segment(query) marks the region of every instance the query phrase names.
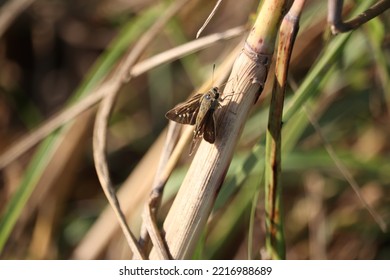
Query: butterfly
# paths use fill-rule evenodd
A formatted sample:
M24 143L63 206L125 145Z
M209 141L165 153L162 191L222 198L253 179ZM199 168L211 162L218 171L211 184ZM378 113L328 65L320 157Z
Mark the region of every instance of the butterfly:
M210 143L214 143L216 135L215 118L214 113L217 108L221 106L220 103L221 99L220 98L221 93L218 87L214 87L205 93L200 93L195 95L187 101L179 104L167 112L165 116L170 120L183 124L195 125L193 133L193 139L190 148L190 156L199 139L203 136L203 139Z

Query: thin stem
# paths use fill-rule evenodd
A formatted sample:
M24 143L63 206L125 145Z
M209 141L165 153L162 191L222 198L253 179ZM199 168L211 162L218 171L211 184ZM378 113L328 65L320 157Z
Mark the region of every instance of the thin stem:
M348 21L343 22L342 16L343 4L343 0L328 0L328 21L331 26L331 30L333 34L348 32L352 30L356 29L365 23L383 13L390 8L390 0L382 0L372 6L362 13L358 15L354 18Z
M275 69L275 77L270 107L268 128L266 138L266 160L265 183L265 200L266 222L266 249L268 257L272 259L285 259L285 241L283 229L282 189L280 184L281 170L281 139L282 119L285 89L287 81L287 73L292 51L299 27L299 20L305 1L303 0L296 0L289 12L285 17L280 28L278 50Z

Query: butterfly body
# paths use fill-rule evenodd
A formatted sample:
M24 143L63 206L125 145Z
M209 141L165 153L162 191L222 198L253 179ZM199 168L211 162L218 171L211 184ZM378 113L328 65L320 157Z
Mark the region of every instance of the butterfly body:
M214 113L217 107L220 106L220 92L218 87L214 87L205 93L197 94L185 102L178 105L166 113L166 117L171 120L179 123L186 124L195 125L193 139L190 149L190 154L191 154L199 138L203 137L208 143L214 143L215 141L216 130L215 125L215 118Z

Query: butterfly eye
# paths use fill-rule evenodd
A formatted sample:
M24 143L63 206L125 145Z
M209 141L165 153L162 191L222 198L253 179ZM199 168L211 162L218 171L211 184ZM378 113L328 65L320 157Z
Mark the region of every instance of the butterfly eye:
M210 94L206 94L205 97L206 99L210 99L211 98Z

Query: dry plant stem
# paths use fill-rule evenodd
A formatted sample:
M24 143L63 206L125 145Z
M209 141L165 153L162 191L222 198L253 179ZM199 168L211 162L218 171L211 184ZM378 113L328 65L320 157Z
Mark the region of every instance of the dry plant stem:
M219 41L223 40L227 40L242 35L246 30L244 26L239 26L230 29L223 32L212 34L193 41L189 42L156 55L139 63L140 64L135 65L131 72L131 76L137 76L146 72L153 68L165 63L173 61L190 54L200 50L208 47Z
M166 134L165 142L163 148L163 153L161 157L160 156L160 161L156 172L153 184L153 186L157 186L161 185L161 177L164 172L165 168L166 170L166 165L169 160L170 157L175 149L177 139L179 139L181 128L179 124L174 122L169 122L167 136ZM155 192L159 192L157 187L156 187L157 191Z
M249 111L256 100L266 79L267 74L273 51L276 36L269 32L276 29L281 19L275 20L271 15L281 18L282 10L287 10L288 6L285 1L265 1L259 14L257 26L264 25L265 27L253 28L247 39L247 43L235 62L229 80L233 79L237 82L227 84L222 97L233 94L231 98L223 103L221 109L216 110L217 128L217 136L214 146L202 141L171 208L164 223L165 239L173 259L182 259L189 258L209 215L218 192L225 176L232 157L235 146ZM157 256L154 247L149 257L154 260Z
M285 90L287 79L287 73L294 43L299 27L299 18L305 3L305 0L296 0L288 13L284 18L279 31L279 42L275 70L275 77L270 107L268 127L266 138L265 193L266 233L266 251L269 258L274 259L285 259L285 241L283 229L283 220L281 190L280 180L281 174L281 140L282 118Z
M143 218L145 229L147 232L152 242L152 243L156 248L157 258L160 260L168 260L173 258L169 255L169 253L168 248L167 248L165 243L160 234L159 228L157 226L157 220L155 216L155 214L149 206L153 206L152 204L160 199L156 199L155 201L151 201L150 204L145 206Z
M312 115L305 106L305 110L310 122L313 126L320 137L327 152L334 162L342 175L347 181L350 185L358 198L362 204L367 210L373 218L374 220L379 226L383 232L387 232L387 224L380 216L368 203L364 198L361 193L360 188L358 184L346 166L342 162L337 155L332 146L322 132L321 128L316 119Z
M106 147L106 140L107 124L115 99L116 91L115 90L112 94L105 98L99 108L96 119L93 138L93 152L96 170L103 190L107 198L115 213L124 234L131 250L136 259L146 259L138 246L137 240L131 231L126 221L125 215L124 215L122 210L114 188L110 179L105 153Z
M364 12L354 18L354 19L344 22L342 18L343 0L328 0L328 21L331 27L331 30L333 34L348 32L352 30L356 29L365 23L383 13L390 8L390 0L382 0L378 2Z
M23 154L52 132L89 109L111 92L117 88L117 83L121 83L120 79L112 78L103 83L100 87L94 90L79 102L57 114L48 120L38 128L26 136L17 141L2 154L0 156L0 170ZM135 65L131 70L130 76L135 77L140 75L159 65L172 61L188 54L207 47L218 41L233 38L243 33L244 27L236 27L224 32L210 35L202 38L182 45L159 54L143 61Z
M11 0L3 4L3 5L0 10L0 38L1 38L8 27L13 21L16 17L31 5L34 1L35 0Z
M190 126L185 126L181 137L173 153L172 152L172 145L178 141L176 135L180 130L182 126L174 122L170 122L166 139L165 146L163 149L159 165L160 165L156 173L154 182L152 186L152 190L144 211L144 218L140 238L140 244L144 250L148 248L149 240L149 235L156 240L153 243L155 247L162 248L162 239L159 232L151 232L149 231L157 229L147 224L155 220L155 216L161 203L162 196L165 185L174 167L182 154L187 152L185 151L186 145L193 134L193 128ZM223 84L220 83L225 79L230 71L236 55L241 49L241 42L231 53L218 68L217 74L213 72L211 81L213 86L216 85L225 86L227 82ZM199 92L204 92L210 89L210 81L206 81L198 91ZM175 134L169 132L173 130L177 132ZM217 80L214 80L214 74L216 74Z
M218 1L212 11L208 17L205 22L199 30L196 35L196 38L199 38L200 35L208 24L216 12L216 11L219 7L222 1L223 0L218 0Z
M145 208L144 217L144 222L141 229L140 244L143 248L148 248L149 240L149 234L156 236L160 234L156 232L150 233L146 228L146 223L156 218L147 216L150 214L156 215L157 212L160 205L165 185L175 165L179 159L180 155L187 154L186 145L193 135L193 127L189 126L184 126L184 130L178 143L176 144L178 138L176 136L180 131L183 126L174 122L170 122L166 139L165 146L162 151L162 154L160 158L159 167L156 173L149 199ZM241 50L241 44L237 46L218 68L216 76L212 75L213 78L203 84L197 92L204 92L210 89L210 81L211 81L213 86L216 85L220 85L230 72L231 68L237 53ZM176 145L176 147L172 155L172 146ZM169 133L172 129L177 133ZM217 77L217 81L213 79ZM157 246L161 248L161 244ZM149 228L154 229L149 226Z
M122 211L110 178L106 156L106 138L108 121L118 93L119 87L123 84L118 82L116 89L108 94L102 101L97 114L95 123L93 139L93 153L95 162L95 166L101 186L118 219L129 246L136 259L143 259L145 258L139 247L136 239L129 227ZM131 69L139 58L145 49L168 21L188 0L181 0L171 5L168 9L144 35L138 41L117 71L116 76L124 82L128 81L130 78Z
M156 238L157 234L160 237L159 230L156 232L152 232L149 230L155 230L149 224L157 219L155 218L157 210L160 206L165 185L170 175L183 152L192 132L189 126L186 129L186 134L184 132L176 145L176 140L180 135L179 123L169 122L168 131L159 164L152 187L152 190L144 209L143 222L140 235L139 244L144 251L147 250L149 243L149 235L153 235L154 240L153 242L154 246L162 247L163 243L161 237ZM168 252L164 255L168 256ZM166 249L165 244L163 247Z
M168 247L173 259L183 259L187 258L191 255L193 247L206 221L230 162L233 150L241 129L239 125L234 125L235 119L245 119L248 111L252 104L254 103L259 86L253 83L248 76L252 78L259 75L257 64L243 54L240 57L241 64L236 64L235 69L232 73L239 74L237 73L245 74L246 79L240 79L236 89L241 92L245 91L248 96L245 100L241 95L236 97L220 110L225 112L223 121L219 118L219 130L217 133L218 137L214 145L211 145L206 142L202 142L181 187L171 208L164 225L165 236ZM154 247L149 258L154 260L157 256ZM241 107L239 109L236 103L240 103Z
M157 252L159 255L159 259L172 259L172 256L170 255L165 243L162 239L160 234L160 230L156 226L156 212L159 207L161 203L163 189L168 179L180 158L182 154L182 152L186 146L190 137L190 133L186 133L187 137L181 137L170 157L163 171L159 175L158 180L154 186L150 195L147 205L145 205L144 217L144 223L148 233L152 241L153 246L158 248ZM186 130L190 130L189 126Z
M153 176L158 164L155 160L161 153L161 149L165 138L165 132L163 132L156 140L122 185L117 194L119 200L124 202L122 208L127 218L131 222L130 227L136 227L142 218L143 205L147 199L149 194L148 191L153 182ZM72 259L87 259L87 260L99 258L108 244L112 239L119 227L119 224L113 222L116 216L108 204L102 212L75 249L72 255Z
M143 226L147 230L141 236L143 237L141 245L147 248L148 242L147 236L149 236L152 241L153 246L158 248L157 252L158 254L158 259L171 259L172 257L169 253L165 243L161 237L159 229L155 226L156 224L156 212L159 207L161 203L162 195L164 187L170 176L174 168L181 156L190 138L192 130L190 126L185 129L190 133L184 133L178 142L166 163L163 170L156 176L156 180L153 185L152 191L149 198L147 204L146 202L143 218ZM167 141L171 139L167 137ZM172 126L172 123L169 125Z

